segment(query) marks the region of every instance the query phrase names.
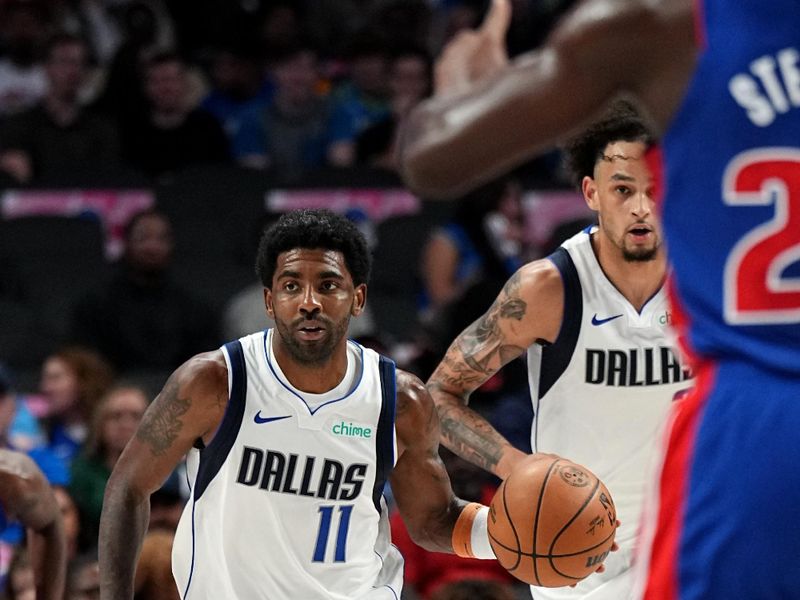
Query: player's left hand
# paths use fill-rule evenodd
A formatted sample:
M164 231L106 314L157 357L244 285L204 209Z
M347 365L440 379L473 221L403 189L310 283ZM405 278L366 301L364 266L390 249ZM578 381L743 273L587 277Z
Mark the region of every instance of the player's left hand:
M610 552L615 552L619 550L619 546L615 540L610 548ZM595 573L603 573L605 570L605 566L601 563L599 567L595 571ZM616 529L618 529L621 523L618 519L616 522ZM568 586L574 588L578 584L575 584Z
M511 7L510 0L492 0L492 4L482 24L477 30L462 31L446 45L435 66L434 77L435 95L439 97L457 94L468 90L472 84L485 78L492 73L508 65L508 57L505 44L505 39L511 18Z

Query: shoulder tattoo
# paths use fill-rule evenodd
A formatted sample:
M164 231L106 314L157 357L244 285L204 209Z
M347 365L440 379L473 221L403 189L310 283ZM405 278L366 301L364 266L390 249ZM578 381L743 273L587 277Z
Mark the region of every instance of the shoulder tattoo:
M165 453L177 437L183 425L180 417L188 411L191 401L187 398L179 398L179 386L177 382L169 380L159 397L147 411L137 432L138 439L149 445L154 455L159 456Z

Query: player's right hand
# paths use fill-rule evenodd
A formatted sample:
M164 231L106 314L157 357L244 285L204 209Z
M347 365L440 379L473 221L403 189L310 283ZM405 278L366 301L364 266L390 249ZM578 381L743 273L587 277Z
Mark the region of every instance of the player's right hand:
M511 17L511 9L510 0L492 0L492 4L482 24L477 30L463 31L457 34L445 47L435 66L434 78L435 95L439 97L461 93L469 90L474 83L485 78L508 64L508 58L505 45L505 40Z

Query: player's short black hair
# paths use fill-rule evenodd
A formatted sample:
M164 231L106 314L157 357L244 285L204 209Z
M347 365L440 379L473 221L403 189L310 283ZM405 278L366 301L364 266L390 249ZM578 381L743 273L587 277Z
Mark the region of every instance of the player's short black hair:
M371 257L365 237L353 222L328 210L316 209L294 211L285 214L262 235L259 245L256 263L256 271L265 288L271 288L279 254L294 249L321 249L338 251L342 253L347 268L356 286L368 282L371 268Z
M610 143L622 141L632 142L640 141L648 145L654 142L654 138L632 104L624 100L620 100L613 103L608 112L599 120L591 125L584 131L566 143L564 147L565 167L575 185L580 187L584 176L593 176L595 166L602 157L605 149Z

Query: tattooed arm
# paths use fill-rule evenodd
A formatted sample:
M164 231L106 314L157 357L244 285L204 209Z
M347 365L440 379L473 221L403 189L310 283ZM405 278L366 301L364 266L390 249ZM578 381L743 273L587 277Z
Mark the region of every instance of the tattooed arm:
M221 350L195 356L174 372L147 411L134 438L128 444L114 468L106 488L100 526L99 553L101 580L101 598L105 600L133 599L133 586L136 564L148 523L150 510L149 499L151 493L157 490L199 437L208 444L223 416L228 397L226 365Z
M558 335L563 313L563 287L559 272L551 262L545 259L526 264L511 277L486 313L461 333L451 345L442 361L428 381L427 386L438 410L442 433L442 443L461 457L503 478L507 475L513 464L524 456L491 426L488 421L467 406L470 394L506 364L521 354L528 346L539 341L553 342Z
M419 379L398 369L397 374L396 427L399 458L390 476L391 487L399 509L411 537L419 545L430 551L443 552L453 552L451 540L454 524L466 503L454 496L447 472L438 453L440 432L437 412L425 387Z

